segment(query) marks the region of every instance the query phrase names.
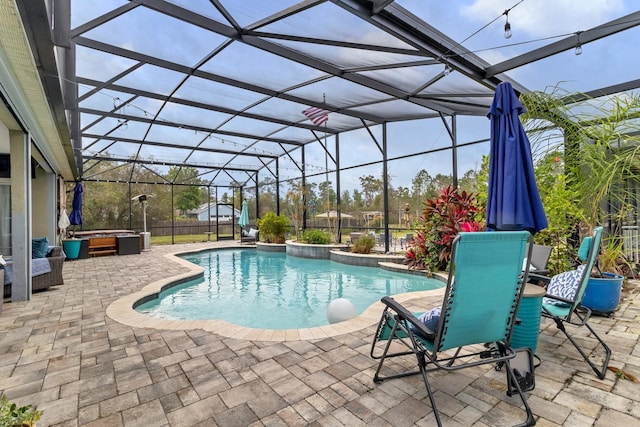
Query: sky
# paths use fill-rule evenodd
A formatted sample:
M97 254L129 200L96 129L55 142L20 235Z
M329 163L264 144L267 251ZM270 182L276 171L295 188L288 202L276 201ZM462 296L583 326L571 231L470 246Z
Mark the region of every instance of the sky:
M496 63L551 42L556 41L578 31L582 31L636 11L639 5L633 1L611 0L578 1L574 0L526 0L520 3L516 0L484 0L455 2L457 7L452 7L450 2L428 2L421 0L397 0L398 4L408 9L458 42L462 41L510 8L509 17L513 36L508 40L504 38L504 16L465 42L464 46L489 62ZM567 51L506 73L531 91L547 91L556 86L567 92L583 92L637 79L640 66L640 56L631 52L638 52L637 42L640 38L640 30L636 28L603 40L584 45L582 54L578 56L572 51ZM406 160L390 166L392 181L407 187L416 170L427 169L432 176L436 173L448 173L449 152ZM458 122L459 141L472 141L489 137L489 121L474 117L467 117ZM460 175L465 171L479 166L481 154L488 154L488 144L482 144L466 149L461 149L458 158ZM438 146L443 141L448 144L448 138L442 128L421 133L428 136L427 149ZM408 143L420 135L420 123L409 123L409 129L403 137ZM363 143L358 152L364 152L367 143ZM357 185L357 181L350 179L348 184ZM537 43L532 40L551 38ZM516 46L505 45L524 43Z
M457 2L455 9L446 4L432 4L416 0L397 0L398 4L402 5L458 42L468 39L462 45L491 63L499 62L521 53L561 39L577 32L586 30L637 10L637 3L632 1L612 0L595 0L587 2L572 0L482 0ZM631 80L636 76L631 69L619 67L630 64L624 48L633 48L638 35L638 30L630 30L620 37L614 36L605 42L595 42L584 46L584 54L577 58L572 51L562 53L528 66L509 71L508 75L523 83L529 90L541 90L562 81L568 90L585 90L605 85L612 80ZM510 9L508 16L513 36L508 40L503 37L505 18L501 16L506 9ZM498 19L476 35L472 34L497 18ZM603 60L607 60L608 67L604 69L598 64ZM599 73L584 74L584 70L599 70Z
M420 0L396 0L397 4L409 10L490 63L501 61L635 11L637 1L627 0L486 0L443 2ZM586 91L636 79L640 58L636 53L640 30L635 28L606 39L583 45L583 54L578 56L571 50L510 71L506 74L529 90L542 91L557 86L568 92ZM118 23L140 35L133 39L110 24L99 27L86 35L93 38L105 37L112 44L178 62L194 65L224 41L222 37L200 29L168 21L159 23L150 19L155 13L140 7ZM435 150L432 154L394 160L388 164L392 185L410 187L412 179L419 170L426 169L431 175L451 173L451 153L438 150L451 144L447 133L439 119L390 124L387 130L390 143L388 158L395 159L410 153ZM275 90L314 78L323 74L304 66L280 66L277 59L251 51L239 44L234 50L227 49L202 69L231 77L259 78L266 75ZM262 95L190 78L174 95L207 102L213 97L228 106L238 108L256 103L249 111L305 120L301 113L304 106L275 99L264 101ZM350 169L353 165L381 160L380 151L365 129L340 134L340 166L347 169L341 174L341 189L360 188L359 177L365 175L381 176L382 168L379 164ZM157 116L166 121L187 119L200 126L227 121L226 114L213 112L204 113L163 104L158 100L140 98L129 103L122 110L141 117ZM78 50L78 75L100 79L111 78L136 63L132 60L113 57L81 46ZM356 41L369 41L373 38L384 38L383 33L351 34L349 26L341 25L344 21L327 16L323 11L337 12L334 5L325 3L312 13L301 14L300 19L310 21L302 30L310 34L322 30L337 37L349 37ZM180 74L145 65L115 83L170 94L184 77ZM221 0L241 25L247 25L297 2L293 0ZM116 134L129 138L170 139L192 146L207 136L182 129L149 128L143 124L130 123ZM72 0L72 27L128 2L121 0L106 0L99 2ZM307 97L311 91L320 101L323 95L328 103L339 104L349 89L349 82L332 80L290 91ZM489 138L489 121L484 117L458 117L457 122L458 144ZM380 55L365 51L356 52L333 47L324 49L323 55L333 55L336 61L356 66L385 61ZM482 154L488 154L488 143L458 149L459 176L469 169L478 169ZM318 144L309 144L306 154L307 172L321 174L309 180L319 182L324 180L325 163L332 167ZM103 89L82 103L88 108L111 109L125 96ZM426 70L394 70L397 85L418 85L428 77ZM176 4L196 10L213 19L223 20L207 0L172 0ZM245 146L253 143L242 139L213 137L203 143L211 147ZM165 150L144 148L142 154L159 158L185 158L187 150L176 154ZM299 170L284 156L281 160L280 178L285 179L299 175ZM235 119L224 126L239 131L248 126L270 126L246 119ZM513 36L508 40L503 37L505 18L502 13L508 9ZM95 133L106 132L116 119L108 119L94 127ZM123 155L134 154L134 145L114 144L112 148L121 147ZM298 31L282 22L273 25L272 31ZM332 113L328 121L336 125L346 118ZM382 141L382 129L378 126L371 129L377 141ZM97 117L84 114L83 126ZM457 76L453 73L444 78L456 83ZM375 94L361 93L364 102ZM91 86L81 85L80 93L86 92ZM308 139L308 131L291 129L286 132L305 132ZM328 138L329 147L334 147L335 139ZM107 141L94 147L106 147ZM254 149L265 149L257 144Z

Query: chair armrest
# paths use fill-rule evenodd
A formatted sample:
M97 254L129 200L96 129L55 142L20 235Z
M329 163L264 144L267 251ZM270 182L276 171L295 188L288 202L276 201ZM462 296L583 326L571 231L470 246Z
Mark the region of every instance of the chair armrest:
M47 258L59 256L62 256L63 252L62 247L60 246L51 246L48 251L46 255Z
M435 337L435 334L428 330L422 322L412 313L392 298L385 295L380 301L396 313L399 320L404 320L410 323L419 337L429 341L433 341Z
M539 274L533 273L535 272L530 272L528 275L528 283L546 288L546 287L549 283L551 279L550 277Z
M51 266L50 281L50 285L60 285L64 284L64 280L62 274L65 257L63 256L55 256L49 258L50 268Z
M550 272L548 269L533 269L535 270L530 270L529 275L534 274L538 275L539 276L548 276Z

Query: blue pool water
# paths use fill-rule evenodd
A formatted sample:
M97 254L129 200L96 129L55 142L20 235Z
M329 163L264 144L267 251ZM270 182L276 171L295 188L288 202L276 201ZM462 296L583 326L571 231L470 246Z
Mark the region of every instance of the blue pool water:
M204 277L180 284L162 292L158 298L137 306L136 310L155 317L173 319L221 319L240 326L267 329L296 329L327 325L326 309L330 301L336 298L347 298L354 304L357 314L361 314L364 310L383 296L415 291L429 290L443 287L442 282L424 277L386 271L379 268L352 266L325 260L299 258L280 253L267 252L250 249L225 249L184 255L183 258L204 268Z

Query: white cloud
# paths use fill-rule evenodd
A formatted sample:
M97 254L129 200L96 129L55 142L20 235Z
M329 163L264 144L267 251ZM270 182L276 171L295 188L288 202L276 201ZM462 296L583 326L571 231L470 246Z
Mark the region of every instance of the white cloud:
M538 38L586 30L625 14L625 5L623 0L536 0L522 2L512 9L508 15L514 31L526 33L530 37ZM516 4L515 0L475 0L470 6L461 9L461 13L465 18L479 22L487 23L494 19L502 13Z

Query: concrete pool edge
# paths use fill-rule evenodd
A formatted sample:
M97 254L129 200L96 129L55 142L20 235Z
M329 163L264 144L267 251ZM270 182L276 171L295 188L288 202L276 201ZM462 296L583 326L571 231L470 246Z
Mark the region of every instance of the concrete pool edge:
M352 333L364 329L377 323L384 307L382 303L378 301L371 305L360 315L350 320L334 324L311 328L278 330L270 329L257 329L236 325L223 320L178 320L154 318L137 312L134 308L136 302L161 292L163 288L178 281L184 281L197 277L203 273L204 269L183 259L178 256L189 252L182 251L163 255L169 260L188 268L189 272L164 278L151 283L145 286L139 291L118 299L109 305L106 310L107 316L116 322L129 326L144 328L171 330L195 330L199 329L215 333L224 337L257 341L274 341L278 342L306 340L327 338ZM395 299L401 303L412 299L444 294L444 287L433 290L406 293L394 295Z

